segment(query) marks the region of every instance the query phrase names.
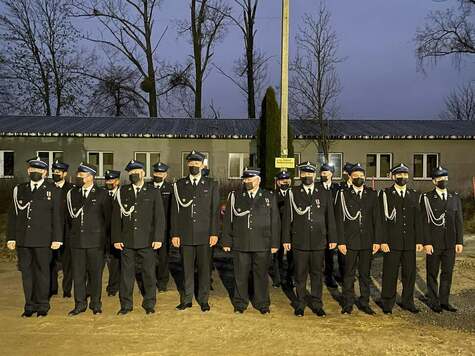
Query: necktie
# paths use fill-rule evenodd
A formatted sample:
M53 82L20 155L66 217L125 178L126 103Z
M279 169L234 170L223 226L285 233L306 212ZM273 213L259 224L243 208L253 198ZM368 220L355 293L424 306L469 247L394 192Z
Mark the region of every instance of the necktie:
M36 192L38 188L37 184L33 184L33 188L32 192Z
M444 193L442 193L442 198L444 202L446 199L446 194Z
M193 186L196 187L197 185L197 180L195 177L193 180Z
M138 187L136 187L136 192L135 196L137 197L138 193L139 195L140 189L139 187Z
M360 190L358 193L358 198L361 199L362 197L362 193Z
M109 192L109 196L113 196L113 192L111 189Z
M404 193L401 189L400 194L401 198L404 198Z
M308 189L307 191L307 195L310 196L311 194L311 189Z
M253 193L251 191L250 196L250 198L253 199L254 197Z
M83 194L83 199L86 199L87 197L86 189L85 191L83 188L83 192L82 196Z

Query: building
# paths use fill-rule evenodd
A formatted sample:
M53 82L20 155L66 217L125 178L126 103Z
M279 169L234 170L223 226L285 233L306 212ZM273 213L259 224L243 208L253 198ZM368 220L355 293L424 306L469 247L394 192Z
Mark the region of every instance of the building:
M37 155L51 163L56 159L61 159L75 167L82 161L97 164L101 178L107 169L122 170L131 158L146 162L148 178L151 165L160 160L170 165L170 175L175 178L183 176L186 171L185 155L194 149L205 153L208 157L211 175L220 180L231 180L238 179L244 166L255 166L256 148L256 135L259 119L168 119L101 117L56 117L0 116L0 178L25 178L25 160ZM433 167L441 165L449 169L452 188L464 194L472 193L475 173L475 122L431 120L335 120L330 123L331 152L330 160L336 167L335 179L340 180L342 165L346 162L360 162L366 167L368 179L377 189L389 185L388 170L401 161L410 167L413 188L425 190L431 189L430 174ZM313 120L290 120L294 133L294 149L297 162L306 161L318 162L323 160L317 152L318 125Z

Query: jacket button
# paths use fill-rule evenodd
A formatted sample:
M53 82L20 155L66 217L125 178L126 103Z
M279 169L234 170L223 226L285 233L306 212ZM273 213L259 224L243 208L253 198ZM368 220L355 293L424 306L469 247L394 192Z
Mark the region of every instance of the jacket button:
M136 230L139 228L135 227L133 228Z

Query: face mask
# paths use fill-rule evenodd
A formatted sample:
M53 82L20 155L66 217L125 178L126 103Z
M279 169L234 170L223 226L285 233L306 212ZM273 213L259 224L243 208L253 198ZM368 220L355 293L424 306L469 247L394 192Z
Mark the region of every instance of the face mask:
M439 189L446 189L448 185L448 181L444 180L440 181L438 181L437 184L436 184Z
M281 184L280 187L280 189L285 191L289 189L290 185L288 184Z
M55 182L60 182L62 179L61 175L59 174L53 174L52 177L54 182L57 183Z
M106 189L109 190L113 190L114 188L114 184L112 183L106 183Z
M75 181L76 185L76 186L81 187L84 185L84 179L81 177L76 177Z
M355 186L359 188L360 187L364 185L365 181L365 179L363 178L354 178L356 179L352 179L352 184Z
M163 182L163 177L155 176L154 175L153 180L155 183L159 183Z
M402 186L401 187L406 185L408 181L408 179L406 178L396 178L395 181L398 186Z
M210 170L206 168L204 170L203 168L201 173L204 177L208 177L209 175Z
M189 166L189 170L190 174L194 176L199 174L200 170L199 167L193 166Z
M40 181L42 178L42 173L36 172L32 172L28 174L30 175L29 176L31 180L31 181L36 182Z
M129 175L129 179L132 184L135 184L139 182L140 180L140 175L138 173L134 173Z
M349 175L347 173L343 173L342 178L344 182L347 182L349 179Z
M328 181L328 177L326 176L320 176L320 180L323 184L324 183Z
M313 181L313 177L302 177L301 180L302 178L302 183L305 185L309 186L309 185L313 184L314 180Z
M248 189L248 191L253 189L254 187L253 183L251 182L248 182L244 183L244 186L247 191Z

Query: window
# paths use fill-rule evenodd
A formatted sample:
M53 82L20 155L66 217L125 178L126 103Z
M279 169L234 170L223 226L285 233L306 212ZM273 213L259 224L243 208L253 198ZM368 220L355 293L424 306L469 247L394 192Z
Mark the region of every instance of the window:
M14 152L12 151L0 151L0 178L13 177L14 177Z
M328 154L329 158L329 162L328 163L333 165L335 169L334 176L333 174L333 179L341 179L342 175L342 169L343 153L330 153ZM326 161L324 153L317 153L317 168L319 169L322 164L327 162Z
M239 179L241 176L245 168L250 166L250 158L249 154L245 153L228 153L228 179Z
M37 155L40 159L48 164L48 177L52 178L52 166L53 162L57 160L62 161L63 159L63 152L61 151L39 151L38 150Z
M112 170L113 168L113 153L109 152L88 152L87 155L87 163L95 165L98 169L97 176L101 178L102 177L104 177L104 172L108 170Z
M146 177L149 178L152 176L153 172L152 166L160 161L160 153L158 152L135 152L135 160L139 161L145 164L145 169Z
M436 168L439 164L439 154L435 153L415 153L413 159L413 170L414 178L419 179L431 179L431 175L434 168Z
M390 171L392 167L392 153L371 153L366 155L366 176L371 178L384 179L389 178Z
M189 174L188 170L186 156L191 152L182 152L182 176L188 176ZM208 161L208 169L212 169L211 168L209 160L209 153L207 152L200 152L205 155L205 157Z

